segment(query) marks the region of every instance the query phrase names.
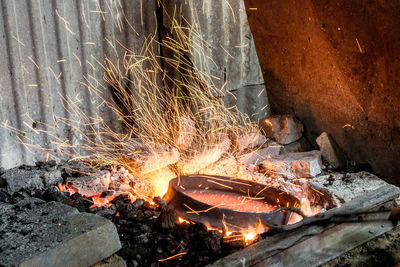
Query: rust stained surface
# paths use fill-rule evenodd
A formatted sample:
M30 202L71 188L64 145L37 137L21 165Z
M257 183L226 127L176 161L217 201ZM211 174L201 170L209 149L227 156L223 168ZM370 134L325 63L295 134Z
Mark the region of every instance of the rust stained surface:
M303 0L299 1L277 0L270 1L254 0L245 0L246 10L267 89L272 114L293 113L303 121L308 139L315 142L315 138L324 131L329 132L349 158L359 163L368 163L378 175L395 178L400 176L400 90L399 86L400 72L400 2L386 1L353 1ZM388 179L394 183L397 179Z

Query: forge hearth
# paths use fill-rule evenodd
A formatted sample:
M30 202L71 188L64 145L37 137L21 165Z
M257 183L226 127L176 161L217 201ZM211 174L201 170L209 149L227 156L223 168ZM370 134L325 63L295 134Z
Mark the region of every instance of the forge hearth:
M111 191L107 189L99 196L88 197L70 190L60 191L56 186L60 179L66 183L73 178L94 181L93 188L98 188L99 177L112 177L116 168L97 170L78 164L56 165L52 163L43 163L36 166L25 166L1 172L0 200L2 212L1 223L2 243L0 255L6 265L36 262L38 266L56 266L60 262L70 261L71 266L87 266L109 256L115 252L125 260L128 266L156 265L161 266L191 265L202 266L214 262L214 266L234 266L245 261L247 266L280 263L288 266L301 265L317 265L339 256L352 248L388 231L394 226L387 219L394 200L400 195L400 190L367 172L349 173L330 172L307 180L312 187L313 197L319 196L320 204L328 204L320 213L296 223L288 224L287 218L290 212L279 212L277 227L273 227L264 233L265 229L255 234L254 241L250 242L240 235L227 236L226 225L239 232L246 226L256 223L258 219L264 220L264 227L275 220L256 212L256 216L251 212L235 211L232 216L227 209L196 195L194 191L210 194L227 192L228 187L235 188L245 196L257 194L270 201L267 207L277 209L276 199L277 195L290 207L298 205L301 200L280 190L240 179L205 175L183 176L170 181L176 190L179 186L182 191L176 191L164 200L155 197L151 203L139 198L133 199L126 193L117 195L109 202L105 202ZM186 192L190 199L175 196ZM59 179L47 179L56 173L60 175ZM17 172L19 179L12 180L6 177L15 177ZM232 224L245 223L235 229ZM193 200L209 203L198 205ZM260 241L246 248L242 248L255 241ZM102 246L92 246L88 244L102 244ZM201 212L209 209L213 213ZM246 190L250 184L252 189Z

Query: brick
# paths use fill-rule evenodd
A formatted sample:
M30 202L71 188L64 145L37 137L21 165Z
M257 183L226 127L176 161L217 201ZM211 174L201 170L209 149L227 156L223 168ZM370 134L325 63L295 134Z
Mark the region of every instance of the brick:
M257 130L257 131L251 130L253 131L247 131L236 133L231 132L231 138L233 142L232 142L235 148L240 151L245 149L250 148L258 147L262 145L267 141L266 137Z
M238 161L243 164L251 164L256 165L260 164L263 160L279 155L281 150L282 146L275 142L271 141L267 143L269 144L268 145L264 145L261 149L256 150L249 153L243 154L238 156Z
M323 132L320 136L316 138L316 141L319 147L323 158L334 168L338 168L343 166L344 164L344 157L336 143L332 138L332 137L325 132Z
M314 177L322 172L322 168L321 155L320 151L312 150L314 151L305 152L289 153L281 155L276 156L265 160L261 163L260 168L261 172L271 173L281 175L288 178L303 178Z
M260 130L267 138L271 138L279 143L284 145L289 144L296 141L300 139L304 130L304 128L302 124L295 116L291 115L273 115L259 120L259 124L258 125Z

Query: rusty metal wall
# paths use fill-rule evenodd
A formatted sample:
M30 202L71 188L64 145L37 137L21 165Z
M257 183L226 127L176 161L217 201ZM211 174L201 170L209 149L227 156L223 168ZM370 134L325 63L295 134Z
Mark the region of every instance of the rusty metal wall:
M224 87L225 90L230 93L226 94L224 101L227 106L237 105L239 110L249 115L252 120L255 121L270 114L267 95L263 78L254 43L252 34L249 27L244 2L243 0L220 0L216 1L208 0L176 0L170 1L169 12L178 16L181 14L188 20L190 24L199 24L196 28L201 38L209 44L204 49L205 56L194 59L196 67L202 70L207 69L208 72L215 77L214 82L218 88Z
M24 140L36 146L53 147L49 136L36 134L37 130L51 131L62 140L69 139L74 144L79 144L82 138L79 133L59 122L59 118L80 119L65 109L62 99L68 99L87 115L94 118L101 117L111 126L115 128L119 126L115 119L94 94L85 89L85 77L95 83L103 84L101 67L98 62L103 62L105 56L116 59L122 53L116 44L117 40L128 48L141 49L144 35L155 32L155 17L156 1L134 0L84 0L80 1L62 0L0 0L0 57L2 61L0 68L0 122L8 128L12 127L24 132ZM22 145L15 133L2 127L0 131L0 167L9 168L24 163L30 163L45 159L47 155L39 149ZM46 126L39 124L44 122Z

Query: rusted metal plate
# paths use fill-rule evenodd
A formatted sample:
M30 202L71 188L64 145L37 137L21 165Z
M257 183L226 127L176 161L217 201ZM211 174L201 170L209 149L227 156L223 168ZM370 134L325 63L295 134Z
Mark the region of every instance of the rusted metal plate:
M267 187L264 185L240 179L221 176L201 175L191 175L187 176L181 176L170 181L168 191L163 198L173 205L179 215L189 220L206 224L215 228L224 229L228 228L231 231L239 231L244 229L255 228L260 221L267 226L281 226L286 224L290 216L290 212L286 211L274 212L273 211L283 206L295 206L300 204L298 199L291 195L274 187Z

